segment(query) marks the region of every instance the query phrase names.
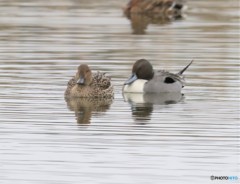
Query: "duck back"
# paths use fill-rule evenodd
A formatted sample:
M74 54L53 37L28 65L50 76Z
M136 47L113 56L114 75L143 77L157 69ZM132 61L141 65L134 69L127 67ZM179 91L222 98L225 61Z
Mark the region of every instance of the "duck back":
M183 87L185 82L183 76L176 74L170 73L166 71L162 70L160 70L154 72L154 76L152 79L145 83L144 88L144 92L149 93L153 93L170 92L180 92Z
M184 6L183 0L130 0L127 6L124 10L125 15L129 16L134 13L150 15L155 18L163 16L171 16L176 18L181 17L181 12Z

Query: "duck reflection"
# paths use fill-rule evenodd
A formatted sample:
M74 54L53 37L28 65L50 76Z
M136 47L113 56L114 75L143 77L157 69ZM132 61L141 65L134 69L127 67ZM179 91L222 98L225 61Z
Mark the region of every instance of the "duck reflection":
M131 106L132 112L132 116L136 122L141 122L139 123L144 124L151 119L151 115L154 109L154 105L164 105L175 104L179 102L184 99L184 95L182 93L178 92L177 93L173 92L175 93L163 93L153 94L131 93L123 93L124 100L130 104Z
M70 110L75 112L76 119L78 124L81 125L87 125L91 123L91 118L93 113L102 113L107 111L110 107L113 101L113 99L111 98L106 98L108 99L102 98L65 98L65 100L69 109Z
M133 31L132 33L141 35L146 33L147 28L149 24L152 24L163 25L171 23L171 21L176 20L171 17L164 15L160 16L162 17L155 18L142 14L132 14L126 17L131 21L131 27Z

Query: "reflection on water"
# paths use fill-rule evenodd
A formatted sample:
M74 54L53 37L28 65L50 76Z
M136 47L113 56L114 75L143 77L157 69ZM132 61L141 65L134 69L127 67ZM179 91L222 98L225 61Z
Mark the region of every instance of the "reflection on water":
M160 26L162 26L166 24L168 24L175 20L179 20L183 19L183 16L174 18L164 14L156 18L153 18L143 14L131 14L131 16L128 16L129 21L130 19L132 30L133 30L133 34L137 34L142 35L140 34L145 34L148 26L151 24L156 24Z
M91 122L91 117L93 113L103 113L107 111L110 107L111 103L112 105L113 99L111 98L69 98L65 98L67 105L70 110L75 112L75 117L76 115L77 122L79 125L83 125L90 124Z
M132 117L133 117L135 122L140 122L142 125L142 123L151 119L151 115L154 109L154 105L163 105L162 107L163 109L165 105L174 104L175 104L183 100L184 95L180 93L161 93L157 94L153 93L154 94L129 93L123 93L124 100L128 102L130 104L132 113Z
M150 24L158 24L160 26L166 24L171 23L172 19L171 19L167 16L164 15L156 19L153 19L145 15L137 14L132 14L129 18L131 22L131 26L133 31L133 34L145 34L148 26Z
M131 104L142 103L142 104L146 103L151 104L165 105L178 103L179 102L183 99L184 95L179 92L174 92L170 93L143 93L145 94L139 93L123 93L123 98L124 96L125 101L127 101Z
M147 27L147 34L132 34L131 22L124 16L121 8L127 4L128 0L119 1L107 0L1 0L0 5L0 152L0 184L76 184L80 183L89 184L144 184L148 183L155 184L201 184L226 183L226 181L211 181L210 176L239 175L239 112L240 108L239 85L239 13L238 0L191 0L187 1L188 8L186 17L180 21L174 21L164 24L144 23L139 26L140 33ZM176 72L194 57L194 65L185 73L187 84L183 90L184 96L159 97L140 95L123 97L122 86L131 71L133 62L142 58L149 59L156 70L163 69ZM91 101L74 99L64 100L64 92L68 81L77 67L83 63L88 64L93 71L105 72L111 77L115 95L113 101Z

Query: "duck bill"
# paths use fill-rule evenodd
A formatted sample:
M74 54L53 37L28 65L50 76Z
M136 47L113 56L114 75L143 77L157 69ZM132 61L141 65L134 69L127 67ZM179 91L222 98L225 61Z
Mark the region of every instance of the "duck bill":
M77 82L77 84L82 85L84 85L85 80L83 80L85 79L81 77Z
M132 76L123 84L126 85L131 84L138 79L136 75L137 74L132 74Z

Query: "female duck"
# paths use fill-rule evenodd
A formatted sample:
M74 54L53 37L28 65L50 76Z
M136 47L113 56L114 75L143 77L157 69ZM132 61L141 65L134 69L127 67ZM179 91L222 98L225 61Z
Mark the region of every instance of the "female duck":
M105 74L99 72L93 75L90 69L87 64L83 64L78 67L78 70L76 74L73 78L69 80L66 91L65 92L65 97L77 97L98 98L109 98L113 97L113 87L111 84L110 77L105 76Z
M123 92L142 93L151 93L172 92L180 92L182 88L183 88L185 83L183 75L182 75L185 70L190 66L193 61L192 61L183 69L178 73L176 74L170 73L164 70L154 71L150 62L144 59L139 59L141 60L137 60L133 66L132 71L132 75L124 84L123 88Z
M180 18L181 16L182 10L184 6L183 4L183 0L130 0L128 4L124 10L125 15L128 17L130 17L133 13L137 14L141 14L150 15L154 18L165 16L168 16L176 18Z

